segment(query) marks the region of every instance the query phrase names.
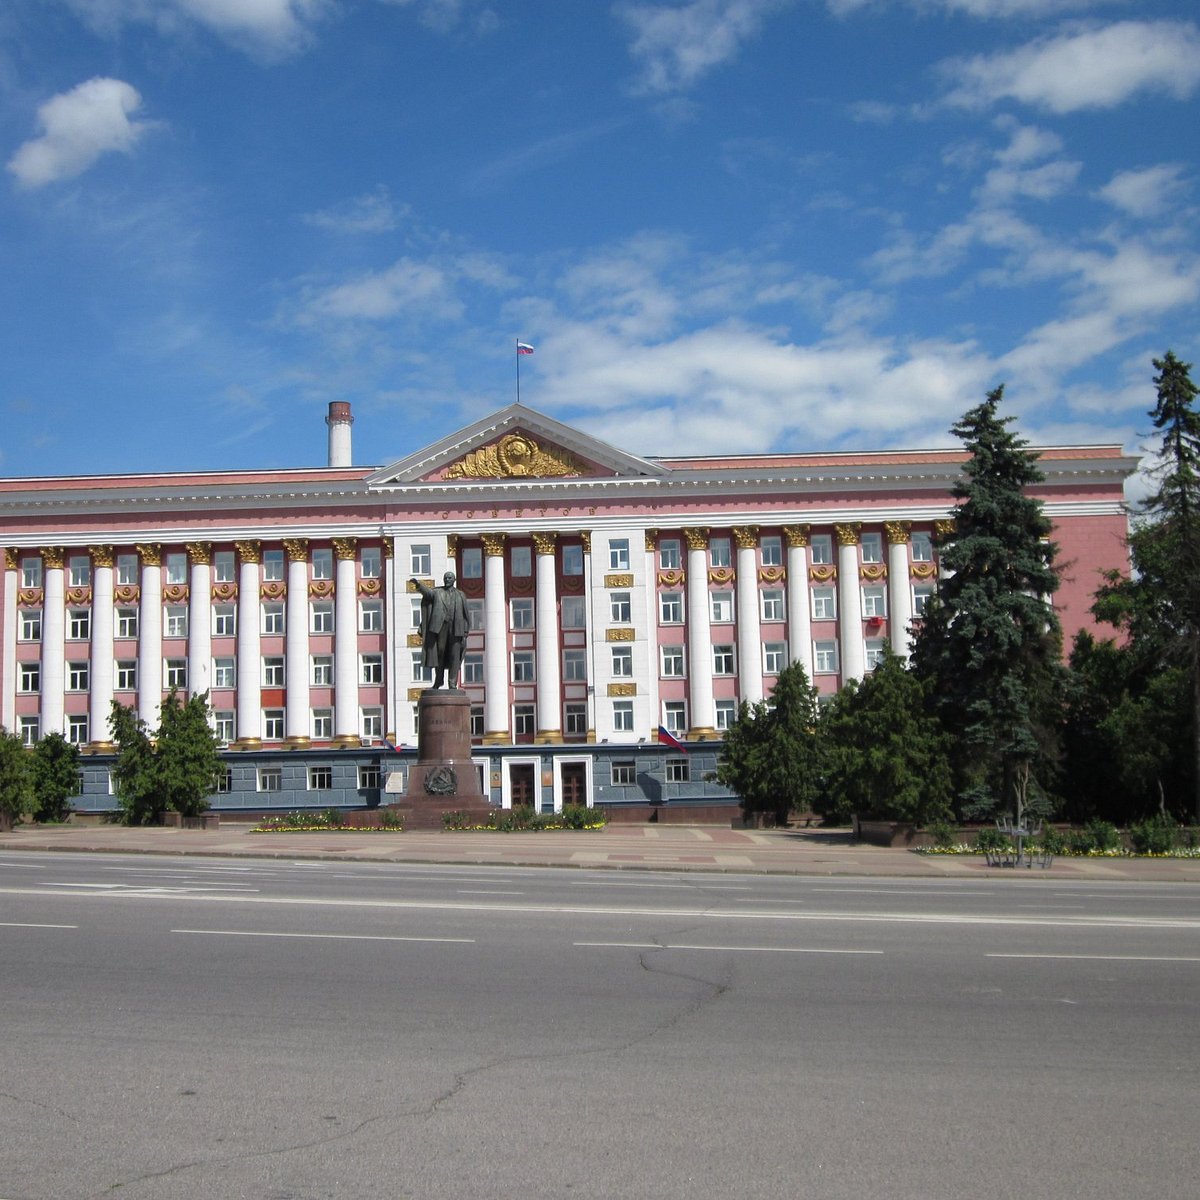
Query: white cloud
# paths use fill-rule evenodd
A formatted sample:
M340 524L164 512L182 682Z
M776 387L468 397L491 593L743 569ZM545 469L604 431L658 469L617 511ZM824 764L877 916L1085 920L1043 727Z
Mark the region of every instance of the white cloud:
M743 43L756 35L768 16L788 5L792 0L690 0L682 5L622 3L615 10L616 14L636 34L629 52L641 64L642 73L636 89L640 93L661 94L688 88L706 73L737 55Z
M7 165L22 187L32 189L77 176L85 171L103 155L110 152L130 153L139 139L151 128L151 123L130 119L141 106L141 96L129 83L110 78L93 78L43 104L37 112L43 134L19 147Z
M402 259L384 270L366 274L347 282L309 291L303 302L304 319L327 318L354 320L381 321L409 312L453 318L461 313L462 305L454 294L452 282L444 271L435 265Z
M1076 28L1032 42L1014 51L947 62L942 69L954 85L947 98L951 104L977 109L1006 98L1061 114L1085 109L1112 108L1144 92L1164 93L1177 99L1188 98L1200 84L1200 30L1191 22L1163 20L1159 21L1123 21L1096 28Z
M405 207L397 208L392 201L388 187L380 185L372 191L324 210L305 215L304 220L308 224L334 232L351 234L388 232L396 228L400 220L409 210Z
M940 10L963 13L977 18L988 19L1029 16L1043 17L1059 13L1093 9L1100 4L1117 2L1117 0L909 0L909 6L921 11ZM827 0L829 10L836 15L845 16L865 8L879 6L880 0Z
M1098 190L1098 196L1133 217L1148 218L1159 216L1172 206L1188 186L1181 178L1182 164L1161 164L1152 167L1118 172L1108 183Z
M384 0L390 4L401 6L414 6L418 12L418 19L428 28L439 33L448 33L465 25L473 32L482 35L493 31L499 26L499 18L490 5L474 0Z

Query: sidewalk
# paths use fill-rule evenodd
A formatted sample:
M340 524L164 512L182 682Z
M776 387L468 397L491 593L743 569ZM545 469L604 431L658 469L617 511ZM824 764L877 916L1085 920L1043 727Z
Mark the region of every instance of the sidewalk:
M444 832L366 833L352 832L255 834L251 826L228 823L213 831L108 826L24 826L0 836L0 852L16 850L196 855L439 864L477 864L841 876L1090 880L1116 880L1200 883L1200 859L1058 858L1049 870L987 868L982 856L923 856L905 850L874 847L855 842L848 833L813 830L742 830L708 826L610 826L600 831L516 833Z

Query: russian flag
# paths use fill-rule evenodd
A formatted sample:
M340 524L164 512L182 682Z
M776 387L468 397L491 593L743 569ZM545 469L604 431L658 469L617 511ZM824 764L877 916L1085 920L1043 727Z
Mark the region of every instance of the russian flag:
M394 753L402 753L402 748L394 744L385 737L382 740L385 748Z
M658 740L659 742L683 753L688 753L688 747L664 726L660 724L658 731Z
M534 348L532 345L518 341L516 344L516 351L518 355L532 355L534 352Z

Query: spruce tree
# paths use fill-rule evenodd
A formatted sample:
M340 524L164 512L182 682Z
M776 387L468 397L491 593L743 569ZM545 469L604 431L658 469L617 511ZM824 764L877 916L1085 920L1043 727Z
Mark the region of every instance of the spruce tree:
M1028 444L1009 428L1013 418L998 416L1004 388L998 387L978 406L967 412L952 429L971 455L952 493L959 502L952 531L939 548L944 577L915 638L912 666L928 686L932 708L954 740L953 763L961 812L972 817L1012 810L1019 819L1026 808L1048 809L1047 791L1056 759L1062 695L1061 630L1049 599L1057 588L1050 523L1040 503L1026 492L1043 478Z

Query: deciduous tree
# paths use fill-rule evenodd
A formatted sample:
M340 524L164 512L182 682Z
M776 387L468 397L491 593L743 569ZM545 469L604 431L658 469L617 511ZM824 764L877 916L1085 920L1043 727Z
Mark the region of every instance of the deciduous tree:
M40 739L33 752L33 769L36 797L34 816L37 821L50 822L63 822L71 812L70 799L79 793L79 748L67 741L61 733L53 732Z
M19 735L9 732L0 726L0 828L10 828L14 822L32 811L35 803L31 754L25 748Z

